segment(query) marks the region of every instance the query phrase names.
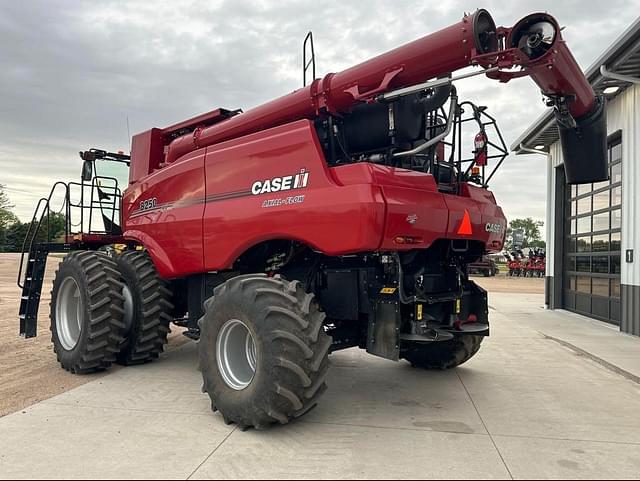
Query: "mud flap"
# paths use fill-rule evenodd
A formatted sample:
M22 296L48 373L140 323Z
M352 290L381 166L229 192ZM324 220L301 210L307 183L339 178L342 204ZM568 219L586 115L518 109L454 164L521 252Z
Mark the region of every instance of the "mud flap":
M397 361L400 359L400 337L401 315L400 303L396 295L378 298L373 304L373 312L370 318L368 328L367 352L373 355L387 359Z
M477 319L477 323L486 325L489 329L489 317L488 298L487 291L482 288L472 281L469 284L469 291L463 298L463 313L467 315L467 317L472 314L476 315Z

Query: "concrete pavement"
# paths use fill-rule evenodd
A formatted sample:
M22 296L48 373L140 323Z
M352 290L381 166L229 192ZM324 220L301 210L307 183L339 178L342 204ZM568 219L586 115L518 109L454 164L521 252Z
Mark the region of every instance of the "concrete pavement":
M333 354L328 392L316 409L297 423L263 432L240 432L232 426L225 426L220 415L211 413L207 396L200 393L201 378L197 370L195 345L190 344L165 354L159 363L114 370L107 376L0 420L0 478L188 478L199 479L222 478L446 478L585 478L640 479L640 384L611 370L615 362L627 367L631 375L640 367L640 339L624 336L604 325L567 314L544 311L540 295L495 294L491 296L493 333L474 360L454 371L426 372L375 358L355 349ZM607 368L598 359L612 363ZM584 352L595 351L593 359Z

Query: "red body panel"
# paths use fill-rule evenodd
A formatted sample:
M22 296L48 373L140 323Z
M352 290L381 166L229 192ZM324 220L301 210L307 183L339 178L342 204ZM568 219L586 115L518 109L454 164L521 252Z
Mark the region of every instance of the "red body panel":
M208 148L206 157L207 201L204 214L205 270L214 270L230 267L235 258L250 247L266 240L279 239L297 240L329 255L337 255L359 251L375 250L379 246L384 217L384 202L379 190L370 184L345 187L338 186L332 178L317 140L312 124L306 120L294 123ZM254 195L251 191L254 182L280 177L294 176L304 170L309 175L307 188ZM215 195L238 192L236 199L214 199Z
M197 151L184 157L182 161L145 177L143 181L135 183L126 190L123 199L124 238L137 241L148 249L161 275L165 277L172 277L203 271L203 233L202 222L204 210L205 187L204 176L204 151ZM144 201L148 202L147 208L141 208Z
M464 186L461 196L439 193L432 175L366 163L353 164L331 168L327 166L312 123L302 120L196 151L133 185L125 193L123 203L125 238L142 243L150 252L162 276L169 278L228 268L247 249L264 241L276 239L296 240L330 256L364 252L426 248L440 238L477 240L484 242L489 250L501 250L506 221L492 194L474 186ZM296 188L277 192L262 192L263 185L276 177ZM457 230L466 210L472 216L473 236L459 236ZM393 240L398 236L409 236L420 240L418 244L400 245ZM500 232L492 233L486 228L488 224L500 226ZM305 186L301 181L303 175L308 174Z

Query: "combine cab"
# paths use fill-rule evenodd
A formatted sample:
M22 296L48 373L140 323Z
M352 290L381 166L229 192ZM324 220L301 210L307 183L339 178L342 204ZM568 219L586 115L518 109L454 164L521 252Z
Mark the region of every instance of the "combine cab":
M199 341L200 369L213 409L242 428L285 424L310 410L325 391L330 352L357 346L374 355L428 369L451 369L473 358L489 331L487 293L468 278L468 267L486 254L502 251L507 220L487 186L508 152L497 126L485 107L460 100L453 82L476 74L503 81L529 74L556 110L570 182L594 182L606 177L605 124L602 106L565 45L557 21L545 13L527 16L513 28L496 27L489 13L481 9L456 24L349 69L317 79L297 91L249 111L219 109L165 128L154 128L133 137L131 157L93 149L83 153L83 181L79 184L56 184L63 193L66 224L63 240L37 240L52 209L50 197L40 203L27 241L19 282L23 288L21 334L34 337L46 256L51 251L68 251L54 279L50 319L55 351L63 368L80 374L108 368L112 363L135 364L151 361L161 354L171 322L186 328L185 335ZM126 186L114 176L100 175L107 165L130 166ZM313 45L305 44L305 72L313 63ZM453 77L454 71L476 65L476 72Z

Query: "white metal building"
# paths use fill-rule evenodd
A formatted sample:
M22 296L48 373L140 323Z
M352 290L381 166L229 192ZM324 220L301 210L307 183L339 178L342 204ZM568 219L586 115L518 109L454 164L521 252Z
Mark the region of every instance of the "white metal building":
M578 186L566 186L564 166L558 131L551 111L547 112L523 133L510 148L518 154L540 153L547 155L547 247L546 304L551 309L564 309L618 325L623 332L640 336L640 17L585 73L596 91L607 96L608 147L611 179L605 182Z

